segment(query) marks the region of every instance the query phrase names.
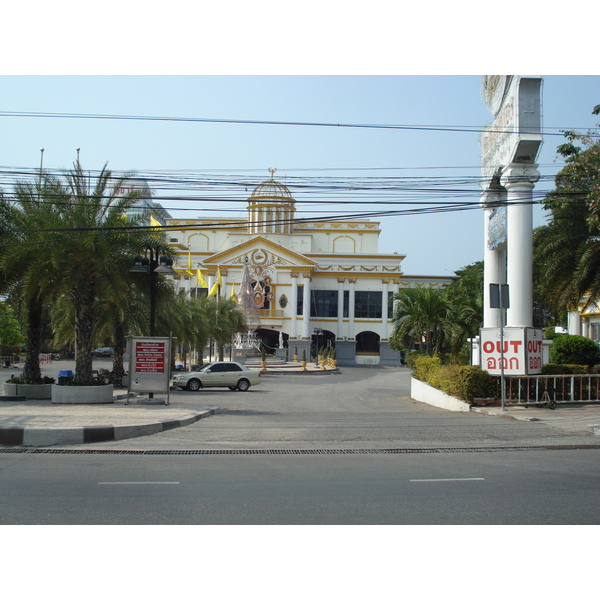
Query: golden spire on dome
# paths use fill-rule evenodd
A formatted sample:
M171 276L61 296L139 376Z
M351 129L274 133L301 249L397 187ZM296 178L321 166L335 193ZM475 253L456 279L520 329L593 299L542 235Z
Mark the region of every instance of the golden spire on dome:
M274 180L274 175L277 170L276 168L269 168L268 170L271 174L271 180Z

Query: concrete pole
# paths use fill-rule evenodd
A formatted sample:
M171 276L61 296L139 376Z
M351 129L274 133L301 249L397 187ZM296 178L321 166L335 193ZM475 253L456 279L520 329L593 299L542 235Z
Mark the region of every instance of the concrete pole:
M532 191L540 175L536 165L526 165L514 163L504 168L501 179L501 183L507 190L507 238L508 242L507 259L507 282L509 286L510 300L510 307L507 312L507 327L533 327L533 270L532 265L533 243L533 228Z

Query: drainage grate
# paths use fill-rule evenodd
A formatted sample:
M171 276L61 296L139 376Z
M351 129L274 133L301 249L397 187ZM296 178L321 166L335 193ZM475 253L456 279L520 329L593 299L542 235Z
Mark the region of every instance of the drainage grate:
M143 450L111 449L73 449L51 448L0 448L0 453L53 454L142 455L378 455L401 454L450 453L502 452L523 451L562 450L577 450L600 449L600 445L554 445L552 446L522 446L500 447L481 447L423 448L369 449L251 449L179 450Z

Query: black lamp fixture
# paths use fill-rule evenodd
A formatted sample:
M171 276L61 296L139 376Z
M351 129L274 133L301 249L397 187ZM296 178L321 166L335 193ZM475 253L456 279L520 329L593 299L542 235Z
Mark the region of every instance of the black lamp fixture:
M150 303L150 335L152 338L155 334L156 292L157 280L158 274L175 275L178 273L172 268L173 263L172 259L165 255L165 248L159 245L156 246L144 245L144 255L137 255L134 260L134 265L128 270L133 273L139 273L150 274L151 278Z

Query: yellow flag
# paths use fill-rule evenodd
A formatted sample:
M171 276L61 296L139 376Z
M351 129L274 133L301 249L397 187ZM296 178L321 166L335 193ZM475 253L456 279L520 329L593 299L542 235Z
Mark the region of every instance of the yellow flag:
M197 269L197 275L198 287L203 288L208 288L208 284L205 279L200 269Z
M162 225L154 216L150 215L150 225L154 228L150 230L155 234L160 234L162 230Z
M233 281L232 283L231 291L230 298L230 299L236 301L237 303L237 297L235 293L235 289Z
M218 292L218 282L215 282L208 294L207 297L216 296L217 296Z

